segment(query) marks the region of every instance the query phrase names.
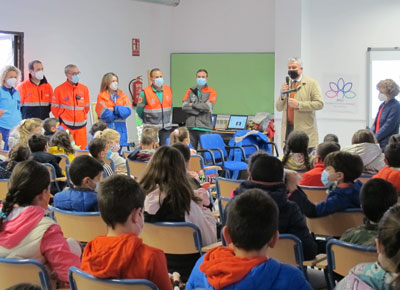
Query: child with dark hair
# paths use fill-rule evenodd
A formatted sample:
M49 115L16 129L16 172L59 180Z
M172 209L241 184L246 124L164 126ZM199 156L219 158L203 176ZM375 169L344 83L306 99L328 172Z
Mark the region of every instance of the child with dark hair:
M34 284L26 283L19 283L21 284L17 284L6 289L4 290L42 290L42 287Z
M198 260L186 285L186 290L197 289L312 289L301 272L295 267L282 264L274 259L268 257L268 247L273 248L278 240L279 236L278 227L278 219L279 210L274 200L262 191L257 189L251 189L246 191L232 201L228 209L227 223L222 232L226 242L231 247L218 247L208 252Z
M75 158L70 167L69 172L71 180L75 186L58 193L54 197L54 206L61 209L72 211L84 212L91 211L98 211L97 192L97 186L102 179L103 171L103 166L94 157L83 155Z
M248 189L260 189L274 200L278 206L279 210L279 233L286 233L295 235L302 241L305 260L313 259L317 253L317 245L310 233L305 221L305 219L296 203L287 199L287 188L284 182L284 169L280 160L264 152L264 155L258 154L253 158L252 163L249 169L249 180L242 182L234 192L234 196L238 196Z
M75 151L71 143L71 141L69 133L65 130L59 130L54 134L50 140L50 147L48 148L48 152L52 154L62 154L67 155L68 159L71 164L75 157Z
M14 145L9 152L8 156L8 160L0 162L0 179L6 179L10 178L12 172L16 164L17 164L22 161L28 160L30 158L31 154L29 147L26 145L21 143L17 143L19 144Z
M341 290L348 289L400 289L400 209L400 205L394 205L383 216L378 225L378 233L376 241L376 246L378 254L378 261L373 263L366 263L360 264L352 268L347 276L338 283L335 289Z
M103 167L103 174L104 178L105 178L114 174L113 170L112 170L111 166L104 161L107 155L108 149L107 141L105 139L101 138L95 138L91 140L88 146L90 154L99 162L100 162Z
M380 178L371 179L364 184L361 190L360 199L361 206L367 219L363 225L349 229L341 235L341 240L347 242L360 245L369 246L375 246L375 240L377 237L378 224L383 215L389 208L397 203L397 193L392 184Z
M35 259L48 266L56 275L58 280L68 285L68 270L70 266L80 267L79 251L75 254L71 251L70 246L79 247L76 241L66 241L60 228L55 221L46 215L46 211L50 197L49 187L50 181L48 169L36 161L30 160L21 162L15 166L10 179L8 191L0 213L0 256L6 258Z
M159 131L158 127L154 126L145 126L142 131L140 143L138 148L137 148L127 157L131 160L142 161L149 161L157 148L159 147Z
M34 134L29 138L28 142L32 155L33 159L41 163L47 163L52 164L55 170L56 177L64 177L62 170L59 165L60 158L53 155L47 152L47 138L40 134ZM53 182L51 185L51 193L54 194L58 192L57 186ZM66 182L58 182L58 186L60 189L65 188Z
M374 178L381 178L388 181L394 185L398 193L400 193L400 143L393 142L395 143L389 143L386 147L384 152L386 166L380 170L377 174L372 177Z
M282 158L282 163L285 168L298 171L310 170L312 167L313 156L308 154L309 136L303 131L292 131L289 135L285 150L285 154Z
M43 122L44 135L50 142L51 137L57 132L59 127L60 127L60 123L58 119L54 118L46 118Z
M300 185L309 186L318 186L323 187L324 185L321 180L321 174L325 168L324 164L324 160L327 155L332 152L340 151L340 147L337 143L333 142L325 142L318 145L316 151L316 156L315 158L316 162L314 168L304 173L303 173L302 177L300 181Z
M167 268L165 255L161 250L145 245L139 237L144 225L144 207L145 193L135 180L127 176L119 175L115 175L106 179L100 184L99 199L99 205L101 216L108 227L108 231L106 236L100 236L91 241L86 246L82 258L81 269L93 275L98 278L131 279L146 279L151 281L156 284L159 289L172 289L172 285L169 278Z
M108 127L107 123L106 123L102 121L97 121L99 122L94 123L91 128L89 132L92 136L92 139L96 133L96 132L101 131L102 131L108 128Z
M328 134L324 137L323 142L334 142L338 144L340 148L339 141L339 140L337 136L337 135L331 133L329 134Z
M344 148L341 150L347 152L356 154L360 156L364 165L363 174L375 174L381 169L385 166L384 159L384 155L381 148L374 135L369 129L362 129L355 132L352 138L352 145Z
M315 205L314 203L310 202L304 192L298 190L291 192L289 199L296 202L307 217L319 217L327 215L350 208L360 208L360 199L359 195L362 184L359 180L355 180L360 177L363 169L363 164L361 158L357 155L346 152L339 151L337 152L333 152L327 155L324 161L325 168L321 175L321 180L324 185L330 189L326 200Z

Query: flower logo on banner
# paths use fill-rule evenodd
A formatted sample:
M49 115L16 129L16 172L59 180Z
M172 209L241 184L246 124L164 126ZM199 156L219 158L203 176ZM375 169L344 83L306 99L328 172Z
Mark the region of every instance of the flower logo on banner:
M355 98L357 96L355 92L353 90L352 92L353 83L351 82L347 82L347 84L341 76L336 83L334 82L329 82L329 88L331 89L325 92L326 97L331 98L338 98L345 99L343 98L351 99Z

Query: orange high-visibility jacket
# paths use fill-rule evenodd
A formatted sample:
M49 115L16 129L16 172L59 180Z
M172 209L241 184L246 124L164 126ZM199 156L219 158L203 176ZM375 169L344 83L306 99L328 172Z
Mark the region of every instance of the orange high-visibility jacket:
M161 104L158 98L151 85L143 90L146 98L146 104L144 108L143 121L144 124L155 125L161 128L170 129L172 125L172 92L170 86L162 85L163 93L162 103Z
M59 119L61 123L65 124L68 128L73 129L78 129L86 126L87 120L87 114L89 110L90 106L90 101L88 88L80 83L73 85L67 81L55 88L54 92L51 106L51 110L55 117Z
M43 120L49 117L50 109L51 102L53 94L53 90L51 86L44 77L39 85L37 85L31 81L31 77L30 74L28 79L18 85L16 89L19 91L21 97L20 101L22 117L23 119L32 118L39 118Z
M112 109L116 106L131 107L131 102L129 98L120 90L119 89L117 93L118 97L115 103L111 100L109 91L103 91L98 95L97 100L96 108L96 112L99 118L102 118L103 113L108 109Z

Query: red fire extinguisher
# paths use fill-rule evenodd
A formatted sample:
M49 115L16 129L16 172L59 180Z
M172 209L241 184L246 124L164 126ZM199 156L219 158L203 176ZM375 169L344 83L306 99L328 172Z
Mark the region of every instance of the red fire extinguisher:
M129 83L129 91L131 95L132 99L132 102L133 106L137 106L137 105L139 101L140 94L143 88L142 76L139 76L134 79L132 79Z

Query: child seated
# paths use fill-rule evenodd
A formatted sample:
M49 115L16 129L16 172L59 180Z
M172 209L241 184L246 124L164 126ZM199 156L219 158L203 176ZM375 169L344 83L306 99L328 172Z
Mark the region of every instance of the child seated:
M104 178L105 178L114 174L113 170L112 170L111 166L104 161L107 155L108 149L107 142L105 139L99 138L95 138L91 140L88 146L90 154L103 166L103 174Z
M356 266L350 270L348 275L338 283L335 289L341 290L346 289L400 289L399 271L400 235L400 205L395 205L386 212L380 221L378 227L378 237L376 240L376 246L378 254L378 261L373 263L364 263Z
M159 147L159 135L158 137L159 129L155 126L146 126L142 131L140 143L138 148L137 148L127 157L131 160L142 161L149 161L152 156L157 148Z
M9 179L14 168L16 164L17 164L22 161L28 160L30 158L31 154L29 147L26 145L21 143L17 143L9 152L8 157L6 161L1 161L0 164L0 179Z
M355 180L360 177L363 169L363 164L361 158L357 155L346 152L339 151L337 152L333 152L327 155L324 161L325 168L321 175L321 180L325 187L329 187L329 193L326 200L316 205L309 201L305 193L299 190L296 190L291 193L289 199L296 202L302 211L308 217L321 217L350 208L360 208L360 200L359 195L362 184L359 180Z
M397 203L397 193L392 184L380 178L368 180L362 187L360 195L360 204L367 219L363 225L349 229L341 235L341 240L347 242L360 245L369 246L375 246L375 240L377 236L378 223L384 214L389 208Z
M20 122L20 124L11 131L10 134L8 141L8 149L6 150L9 150L15 145L18 143L28 144L28 139L34 134L42 134L42 130L43 128L42 124L42 120L38 118L31 118L29 119L25 119Z
M182 143L189 147L190 148L190 134L189 130L185 127L179 127L171 132L170 136L170 140L169 145L171 145L177 143ZM197 154L196 150L192 149L190 149L190 151L191 155L193 155Z
M289 135L285 150L285 154L281 160L284 167L288 169L299 171L309 170L313 167L311 165L314 157L308 153L308 149L309 139L308 135L303 131L292 131Z
M50 178L48 170L38 162L31 160L21 162L16 165L11 176L9 186L9 190L0 213L0 257L8 258L31 259L35 259L39 261L50 268L50 273L55 273L57 279L67 284L68 282L68 270L70 266L80 267L79 251L75 254L71 252L69 245L63 236L61 229L54 220L46 215L46 211L50 197L49 186L50 182ZM77 242L70 241L70 246L78 246Z
M138 236L141 232L144 225L144 204L145 194L142 188L134 180L127 176L121 175L114 175L101 183L99 194L99 205L101 216L108 227L108 231L106 236L100 236L91 241L86 246L82 258L81 269L99 278L130 279L146 279L151 281L156 284L159 289L173 289L168 274L165 255L161 250L145 245Z
M374 178L381 178L390 182L394 185L398 193L400 193L400 142L394 142L388 144L385 149L385 160L386 166L380 170L377 174L372 177Z
M51 137L50 142L50 147L48 148L48 152L52 154L62 154L67 155L68 159L71 164L75 157L75 151L71 143L70 136L66 130L59 130Z
M103 131L100 131L96 133L95 138L102 138L106 140L107 142L108 147L110 151L107 154L107 158L111 159L113 161L116 172L118 170L126 170L126 162L124 158L120 156L119 152L120 150L120 134L115 130L107 128Z
M44 135L38 134L34 134L29 138L28 142L32 155L33 159L41 163L48 163L52 165L55 169L56 177L64 177L62 170L59 165L60 158L53 155L47 152L47 139ZM57 186L52 183L51 186L51 193L54 194L58 192ZM61 189L65 187L66 182L58 182L58 187Z
M306 223L305 219L296 203L287 199L287 188L284 182L284 169L281 161L274 157L269 155L265 152L261 153L261 150L259 153L251 157L251 161L249 169L249 180L242 182L234 192L234 196L238 196L248 189L260 189L274 200L278 206L279 210L279 233L286 233L295 235L302 241L305 260L313 259L317 253L317 245L310 233Z
M267 256L269 247L273 248L278 240L279 236L278 227L278 208L274 200L262 191L257 189L251 189L246 191L232 201L228 209L227 223L222 232L226 242L231 247L218 247L208 252L198 260L186 285L186 289L263 289L311 289L300 270L292 266L282 264Z
M97 187L102 178L103 172L103 167L97 160L90 156L84 155L75 158L70 167L69 172L72 183L76 186L72 188L66 189L58 193L54 197L54 206L61 209L72 211L84 212L91 211L98 211L97 192Z
M356 154L360 156L364 165L363 174L375 174L381 169L385 166L384 159L384 155L381 148L374 135L369 129L361 129L354 133L352 140L352 145L344 148L341 150L348 152Z
M57 132L59 127L60 127L60 122L55 118L46 118L43 122L44 135L50 142L51 137Z
M332 152L340 151L340 147L337 143L333 142L325 142L317 145L316 156L315 158L316 162L314 168L304 173L303 174L299 185L310 186L317 186L322 187L324 186L321 180L321 174L325 168L324 164L324 160L327 155Z

